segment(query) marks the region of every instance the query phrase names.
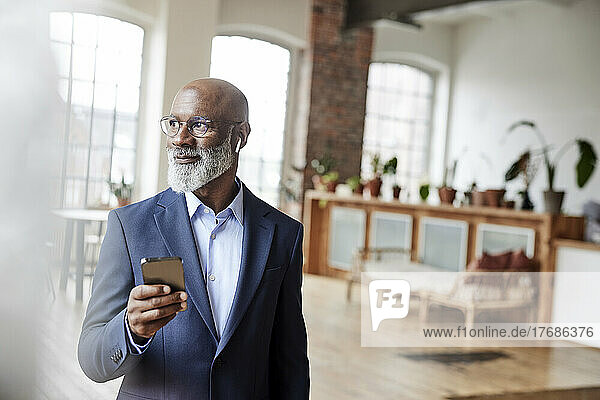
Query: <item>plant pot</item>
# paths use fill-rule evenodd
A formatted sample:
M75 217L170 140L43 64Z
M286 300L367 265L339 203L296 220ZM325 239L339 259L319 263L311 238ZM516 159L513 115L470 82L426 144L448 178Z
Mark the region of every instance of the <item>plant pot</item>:
M472 192L470 191L466 191L468 192L464 192L464 202L463 200L464 205L471 205L472 203Z
M510 209L514 209L515 207L516 202L513 200L509 200L511 201L505 201L504 203L504 207Z
M130 199L121 198L117 198L118 206L118 207L122 207L130 204Z
M531 201L528 192L528 188L524 191L520 192L522 199L521 210L532 210L534 209L534 205Z
M326 190L326 186L322 183L321 176L319 175L313 175L312 178L313 185L314 189L320 191L324 191Z
M329 182L325 184L327 192L335 193L336 188L338 184L338 182Z
M369 190L371 197L375 197L376 198L379 196L381 188L382 182L382 178L378 177L368 181L367 186Z
M456 195L456 191L454 188L448 187L441 187L439 188L438 189L438 193L441 203L446 204L452 204L454 201Z
M402 188L399 186L394 186L393 189L393 198L398 200L399 199Z
M474 206L485 206L487 205L485 193L486 192L474 190L471 194L471 204Z
M555 191L544 191L544 197L545 211L552 214L560 214L565 193L564 191L557 192Z
M501 204L505 193L505 189L489 189L485 191L485 193L486 201L488 206L493 207L500 207Z
M357 187L353 190L353 193L361 195L363 194L364 186L366 186L362 183L359 183Z

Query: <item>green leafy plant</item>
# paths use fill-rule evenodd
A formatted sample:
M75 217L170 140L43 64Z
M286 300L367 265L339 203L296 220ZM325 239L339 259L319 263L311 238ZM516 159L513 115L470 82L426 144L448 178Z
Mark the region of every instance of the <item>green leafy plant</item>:
M330 172L334 168L337 163L335 159L328 153L326 153L319 157L316 158L311 161L311 166L318 175L322 176Z
M337 181L339 177L339 173L336 171L331 171L324 175L322 175L321 182L325 184Z
M419 194L420 196L423 201L426 201L430 193L430 184L422 184L419 189Z
M345 183L349 186L352 191L355 191L359 186L361 182L361 180L360 176L356 175L358 176L353 176L346 179Z
M374 177L376 177L381 176L383 164L382 166L380 155L377 153L373 155L373 156L370 163Z
M505 182L511 181L522 175L526 187L528 189L538 170L541 153L532 153L529 149L522 154L519 157L508 169L505 174Z
M119 199L127 199L127 200L131 199L133 190L133 185L125 183L124 175L120 182L112 182L108 179L107 181L110 191Z
M458 162L457 158L456 161L455 159L450 167L445 167L444 172L442 186L440 187L452 187L455 173L457 166Z
M397 171L397 166L398 162L397 157L393 157L384 164L383 169L383 174L386 175L395 175Z
M508 129L508 134L520 127L525 127L531 129L536 135L542 147L540 151L542 152L547 174L548 182L548 190L554 191L554 182L557 164L565 153L569 149L576 144L579 151L579 158L575 168L577 185L580 189L585 186L594 172L597 160L597 156L591 143L587 140L578 138L565 143L557 152L553 160L550 157L550 148L547 144L544 137L534 122L529 120L522 120L514 123ZM513 170L511 174L515 174ZM511 169L506 173L511 172Z

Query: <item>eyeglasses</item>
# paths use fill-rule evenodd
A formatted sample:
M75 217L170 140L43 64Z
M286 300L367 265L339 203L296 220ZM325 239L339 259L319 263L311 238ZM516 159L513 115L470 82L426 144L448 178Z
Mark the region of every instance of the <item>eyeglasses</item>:
M178 121L174 116L164 116L160 121L161 131L169 137L176 137L181 131L184 124L187 125L188 132L194 137L199 138L207 136L208 132L213 132L217 130L216 125L223 125L234 126L243 122L243 121L212 120L199 116L194 116L185 122Z

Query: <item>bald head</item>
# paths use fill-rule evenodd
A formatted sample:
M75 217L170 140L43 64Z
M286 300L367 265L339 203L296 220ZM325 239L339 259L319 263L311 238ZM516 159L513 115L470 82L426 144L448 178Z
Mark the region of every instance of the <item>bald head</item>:
M175 97L171 109L171 113L175 116L184 120L192 116L202 116L212 120L226 120L239 122L248 120L248 105L246 97L237 87L226 81L213 78L205 78L192 81L181 88Z

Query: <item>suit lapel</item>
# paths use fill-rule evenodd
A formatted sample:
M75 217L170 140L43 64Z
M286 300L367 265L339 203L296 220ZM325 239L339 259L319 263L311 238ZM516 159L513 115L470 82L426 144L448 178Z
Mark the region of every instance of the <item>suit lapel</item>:
M194 304L212 335L215 341L218 341L205 282L203 276L197 249L192 230L184 195L179 195L169 189L164 193L158 203L162 208L153 215L163 240L171 256L178 256L182 258L183 262L186 291Z
M254 195L243 184L244 194L244 216L243 225L244 229L240 270L235 295L230 313L217 349L216 356L220 353L227 344L244 315L253 297L262 278L274 233L274 224L264 217L268 212Z

